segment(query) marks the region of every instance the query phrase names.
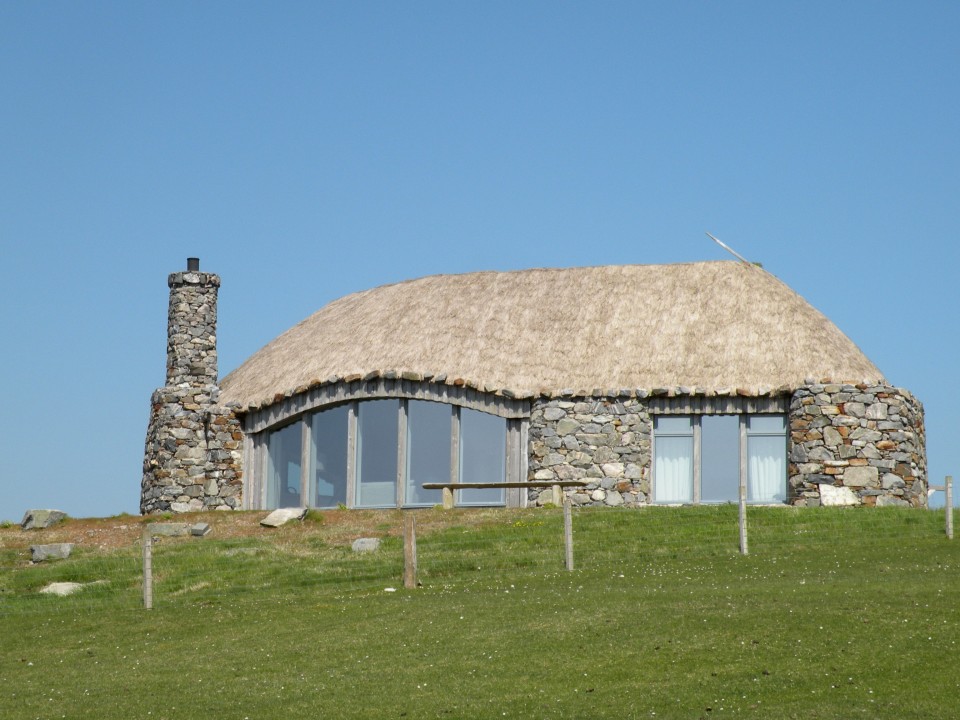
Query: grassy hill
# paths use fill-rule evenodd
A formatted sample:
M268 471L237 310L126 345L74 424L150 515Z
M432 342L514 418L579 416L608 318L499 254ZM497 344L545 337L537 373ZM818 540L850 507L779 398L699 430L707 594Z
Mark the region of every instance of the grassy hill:
M272 530L257 525L264 513L216 513L185 518L214 526L207 538L164 539L154 547L155 608L141 609L141 517L70 520L45 531L0 528L0 718L24 718L567 718L925 718L954 716L960 689L960 543L944 539L942 512L894 508L832 509L750 508L750 555L738 554L735 506L575 512L576 571L564 571L561 513L557 510L418 510L419 589L402 589L401 512L312 512L303 523ZM76 542L69 560L30 565L27 546L42 542ZM70 597L51 597L38 591L53 581L95 582ZM353 538L381 536L381 550L369 555L350 551Z

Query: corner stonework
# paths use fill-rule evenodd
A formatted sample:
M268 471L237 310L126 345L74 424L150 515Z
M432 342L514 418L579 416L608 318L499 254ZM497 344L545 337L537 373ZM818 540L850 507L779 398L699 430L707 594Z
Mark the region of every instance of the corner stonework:
M190 258L187 272L172 273L167 280L170 292L168 328L166 385L153 393L144 456L140 509L143 514L168 511L183 512L216 509L235 509L241 507L243 434L234 407L218 404L216 334L218 275L199 272L199 260Z
M793 505L810 506L825 504L894 505L927 507L927 481L923 405L905 390L884 385L812 384L797 388L791 398L789 416L790 449L788 470L790 498ZM823 485L832 488L829 492L822 491ZM829 501L835 497L842 497L840 501Z

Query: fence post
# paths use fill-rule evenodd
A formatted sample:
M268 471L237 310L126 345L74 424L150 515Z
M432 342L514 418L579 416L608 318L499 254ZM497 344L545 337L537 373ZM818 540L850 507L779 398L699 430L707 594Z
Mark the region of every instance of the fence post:
M953 539L953 508L952 485L952 476L946 476L945 483L945 504L946 526L946 535L948 539Z
M143 556L143 601L145 609L152 609L153 603L152 551L152 532L149 525L144 525L142 536Z
M417 558L415 517L411 511L404 514L405 521L404 526L404 588L413 589L417 587Z
M746 522L746 489L745 485L741 483L739 490L739 508L738 513L739 535L739 548L742 555L748 555L747 529Z
M574 568L572 525L571 501L568 498L563 504L564 531L565 547L565 560L566 570L572 572Z

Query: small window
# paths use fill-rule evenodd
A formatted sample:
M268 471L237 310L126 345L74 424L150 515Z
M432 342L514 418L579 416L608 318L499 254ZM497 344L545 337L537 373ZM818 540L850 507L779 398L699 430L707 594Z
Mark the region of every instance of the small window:
M654 447L653 480L654 502L683 504L696 502L709 503L737 502L739 496L741 468L746 468L747 500L753 503L778 503L786 501L786 420L784 415L700 415L696 416L662 416L654 418Z
M655 421L656 452L654 472L654 498L656 503L692 503L694 498L693 494L694 476L693 472L694 454L693 421L691 417L657 417Z
M786 501L786 490L785 483L787 458L786 429L785 416L758 416L747 417L748 501L759 503L781 503Z

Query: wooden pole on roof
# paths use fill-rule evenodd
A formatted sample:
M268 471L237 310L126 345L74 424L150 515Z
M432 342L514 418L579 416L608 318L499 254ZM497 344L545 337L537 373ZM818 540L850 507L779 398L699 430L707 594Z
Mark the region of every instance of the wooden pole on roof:
M741 255L710 233L706 231L706 235L723 248L729 252L737 258L746 265L753 266L753 264Z

